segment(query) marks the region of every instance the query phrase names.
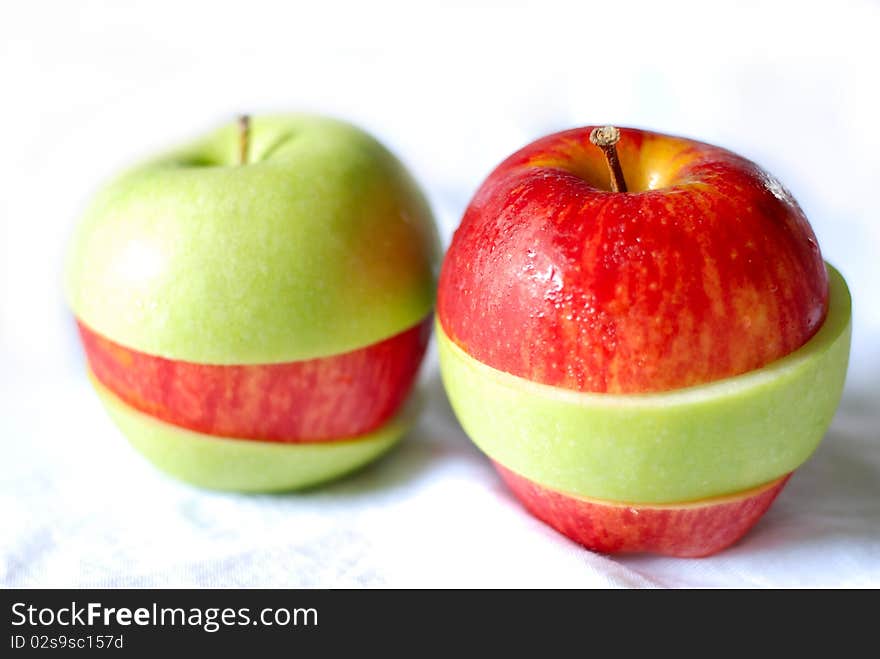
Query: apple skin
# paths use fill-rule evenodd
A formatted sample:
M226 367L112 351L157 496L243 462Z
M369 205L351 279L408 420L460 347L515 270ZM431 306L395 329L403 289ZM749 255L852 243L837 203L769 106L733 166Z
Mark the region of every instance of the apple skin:
M755 371L694 387L647 394L616 394L581 392L533 382L490 367L469 356L446 335L439 321L436 325L441 371L447 394L461 426L478 447L494 461L544 487L586 498L642 504L673 504L733 494L773 480L795 470L813 453L831 422L842 393L847 368L851 333L851 299L844 279L829 266L829 311L819 332L797 351Z
M306 487L342 474L381 454L402 436L412 417L404 409L429 336L439 252L436 228L427 201L403 165L372 136L344 122L307 114L252 118L247 162L240 164L238 126L229 124L201 139L131 169L98 192L73 235L68 251L64 283L67 300L80 327L97 392L130 442L161 469L199 486L248 491L262 491Z
M790 478L790 473L765 485L732 496L684 504L664 506L636 506L585 499L543 487L495 463L496 469L510 490L533 515L566 536L593 551L604 553L635 553L646 552L684 558L693 558L710 556L732 545L751 529L769 508Z
M166 422L213 436L288 442L336 441L340 438L353 437L376 430L395 413L411 390L430 337L432 319L428 318L414 327L381 342L353 351L334 356L280 364L235 366L229 365L210 365L164 359L129 349L102 337L80 323L79 332L92 374L105 387L130 406Z
M827 309L827 280L823 260L810 224L790 194L771 176L751 162L719 147L646 131L622 129L618 150L630 193L608 192L608 173L602 152L588 141L592 126L554 134L536 141L509 157L490 174L470 203L443 263L438 292L438 317L447 336L474 358L499 370L537 382L579 391L622 394L664 391L706 383L755 370L798 349L819 329Z
M309 488L343 476L362 467L386 453L401 439L414 420L420 404L418 396L411 396L392 418L370 433L352 438L340 438L332 442L289 443L217 437L196 432L167 423L127 405L105 387L90 373L91 382L108 413L132 446L157 468L176 479L206 489L241 492L279 492Z
M432 310L439 248L436 230L426 199L400 162L370 135L342 121L307 115L253 117L249 163L237 165L238 133L232 123L196 142L133 168L99 191L73 235L65 268L66 297L77 319L102 336L134 350L169 359L221 365L283 363L341 354L382 341L421 322Z

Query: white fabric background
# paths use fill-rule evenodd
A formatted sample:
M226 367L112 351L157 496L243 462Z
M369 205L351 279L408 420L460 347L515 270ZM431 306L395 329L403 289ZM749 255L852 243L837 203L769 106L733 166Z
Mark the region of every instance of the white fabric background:
M0 436L0 586L80 586L880 586L880 224L877 211L880 93L876 84L880 7L872 2L812 3L739 4L725 12L704 3L446 3L442 5L373 3L153 2L9 2L0 11ZM254 112L309 108L350 118L380 136L410 165L428 193L447 241L473 191L496 162L540 134L579 124L610 122L690 135L734 149L769 168L791 189L809 215L825 255L847 276L855 301L853 359L843 403L822 447L796 475L770 512L743 542L713 559L607 558L584 551L523 513L458 427L441 390L433 350L422 377L427 409L404 443L382 461L345 480L307 494L248 496L202 492L166 479L130 450L101 408L83 376L82 358L60 292L60 265L66 238L90 192L119 167L245 110Z

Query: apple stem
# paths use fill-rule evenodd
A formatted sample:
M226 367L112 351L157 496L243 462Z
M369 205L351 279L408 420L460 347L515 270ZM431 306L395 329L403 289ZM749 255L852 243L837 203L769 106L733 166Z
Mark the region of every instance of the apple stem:
M591 143L600 148L605 155L610 173L611 187L613 192L627 192L627 188L618 156L617 152L616 145L620 138L620 132L615 126L606 126L602 127L597 127L592 130L589 137Z
M239 116L238 120L239 138L239 164L243 165L247 164L248 160L250 133L250 116L245 114Z

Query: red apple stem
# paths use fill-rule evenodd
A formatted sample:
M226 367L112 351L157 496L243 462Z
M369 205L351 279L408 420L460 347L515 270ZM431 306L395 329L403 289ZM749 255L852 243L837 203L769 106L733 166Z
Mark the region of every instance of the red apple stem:
M591 143L600 148L604 152L610 173L610 179L612 191L617 192L627 192L627 188L618 156L617 152L616 145L620 138L620 131L614 126L595 127L591 132L589 138Z
M245 114L239 116L238 120L239 138L239 164L243 165L247 164L248 160L250 133L250 116Z

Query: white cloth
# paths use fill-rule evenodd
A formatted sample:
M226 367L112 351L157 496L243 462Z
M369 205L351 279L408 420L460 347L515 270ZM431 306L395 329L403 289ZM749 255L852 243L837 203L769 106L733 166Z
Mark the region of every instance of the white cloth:
M528 515L506 491L486 460L462 433L443 394L433 354L422 378L427 402L419 421L401 445L381 461L345 479L308 493L259 496L204 492L164 477L130 448L103 410L84 377L60 382L6 381L2 392L4 453L0 468L0 584L8 586L237 586L434 587L880 586L880 414L876 405L847 398L816 455L798 472L767 515L742 542L712 558L688 560L646 556L606 557L586 551Z

